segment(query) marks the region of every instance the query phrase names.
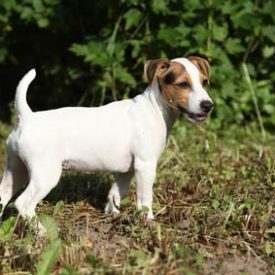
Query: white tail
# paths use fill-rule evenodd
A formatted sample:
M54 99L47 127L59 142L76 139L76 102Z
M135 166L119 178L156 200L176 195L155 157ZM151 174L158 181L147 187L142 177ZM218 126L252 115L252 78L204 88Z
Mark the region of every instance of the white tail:
M23 117L32 112L30 108L27 103L26 98L28 87L35 77L36 76L36 72L35 69L31 69L28 73L24 75L24 76L19 83L16 90L15 101L15 109L17 116Z

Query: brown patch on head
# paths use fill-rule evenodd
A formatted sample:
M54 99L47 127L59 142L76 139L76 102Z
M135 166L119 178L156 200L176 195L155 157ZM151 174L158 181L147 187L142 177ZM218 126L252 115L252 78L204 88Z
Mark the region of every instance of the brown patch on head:
M187 58L197 67L200 72L200 79L202 84L204 85L208 84L209 86L210 80L210 66L208 60L204 58L196 56L191 56Z
M170 107L176 110L178 109L178 107L188 108L188 99L189 95L192 91L192 81L189 75L186 71L183 65L177 62L171 62L169 68L163 76L158 78L160 89L162 95L165 100Z
M171 61L169 60L161 59L157 59L155 60L151 60L146 63L144 67L144 74L148 81L150 85L151 85L155 77L162 77L168 69L170 66Z

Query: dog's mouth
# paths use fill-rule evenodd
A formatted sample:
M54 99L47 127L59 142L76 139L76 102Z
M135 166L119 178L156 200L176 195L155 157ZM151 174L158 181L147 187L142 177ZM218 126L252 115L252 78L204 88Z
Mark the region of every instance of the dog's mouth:
M189 120L193 122L198 123L205 121L207 117L207 113L203 112L199 113L193 113L188 111L184 108L180 106L178 106L178 108L181 114L186 116Z

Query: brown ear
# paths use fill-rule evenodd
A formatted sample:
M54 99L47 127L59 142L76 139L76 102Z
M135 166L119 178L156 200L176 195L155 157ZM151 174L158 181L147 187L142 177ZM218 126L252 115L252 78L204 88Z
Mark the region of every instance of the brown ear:
M149 83L149 85L151 85L154 79L154 77L158 75L159 76L163 75L163 73L165 73L170 66L170 60L161 59L157 59L155 60L149 60L144 66L144 74Z
M198 68L201 73L207 77L209 83L210 79L210 66L208 60L204 58L196 56L191 56L187 58Z

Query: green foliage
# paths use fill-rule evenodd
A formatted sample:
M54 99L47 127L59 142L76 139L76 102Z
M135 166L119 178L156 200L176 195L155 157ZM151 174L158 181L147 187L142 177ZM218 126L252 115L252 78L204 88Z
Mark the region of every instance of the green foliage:
M61 248L61 240L59 239L57 226L53 219L48 216L44 215L41 217L42 223L45 227L49 241L48 245L41 254L40 259L37 264L37 273L35 274L42 275L46 275L50 274L50 271L56 262Z
M273 12L275 5L273 0L257 1L248 0L238 1L188 0L152 1L121 0L113 2L103 2L98 3L79 1L37 0L5 0L0 3L1 14L0 19L0 68L13 67L20 63L22 73L26 71L31 62L33 66L40 67L45 77L45 85L39 85L39 93L33 93L33 101L48 108L52 105L99 105L113 100L131 96L143 91L145 85L142 78L143 66L146 60L165 57L171 58L179 56L198 55L206 56L210 60L212 68L212 78L210 90L216 106L211 126L215 130L227 128L233 125L245 126L250 123L258 123L260 114L264 128L271 131L275 129L275 95L274 91L275 83L274 62L275 44L275 17ZM250 92L252 87L247 84L241 65L246 63L259 108L257 112ZM22 34L28 30L28 40ZM15 90L10 90L10 99L13 95ZM21 44L25 46L18 51ZM14 80L11 85L14 89Z
M35 274L42 275L46 275L50 274L50 270L56 262L60 248L61 245L60 240L57 240L49 245L46 249L41 255L41 260L38 262L37 267L37 273Z
M2 223L0 225L0 239L3 240L8 237L9 237L11 233L12 235L14 225L15 223L15 219L14 217L10 217L10 218L6 220Z

